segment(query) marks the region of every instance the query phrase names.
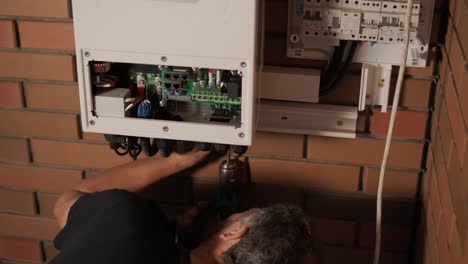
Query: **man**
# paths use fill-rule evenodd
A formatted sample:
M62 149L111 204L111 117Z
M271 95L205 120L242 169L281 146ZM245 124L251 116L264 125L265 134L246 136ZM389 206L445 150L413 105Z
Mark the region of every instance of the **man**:
M203 241L191 252L184 251L177 241L174 230L164 214L154 202L138 196L150 185L193 166L206 157L208 152L194 151L186 154L173 154L167 158L159 156L133 162L107 171L84 181L75 188L61 196L55 206L55 213L58 223L62 229L55 239L55 246L62 252L50 263L55 264L92 263L100 264L139 263L152 264L165 263L219 264L230 263L262 263L275 264L296 263L310 249L311 233L307 219L299 208L293 206L279 205L261 209L255 209L234 215L218 226L209 238ZM190 224L198 211L195 207L176 220L178 227L185 227Z

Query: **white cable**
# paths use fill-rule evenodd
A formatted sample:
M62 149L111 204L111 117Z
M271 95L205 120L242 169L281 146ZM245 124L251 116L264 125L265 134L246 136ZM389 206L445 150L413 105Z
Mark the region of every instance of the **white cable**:
M376 229L376 237L374 259L374 264L379 264L381 251L381 240L382 218L383 187L387 163L390 151L394 129L395 121L399 103L401 90L405 72L410 40L411 19L413 6L413 0L408 0L405 21L405 26L404 30L405 38L405 43L402 55L398 78L394 98L389 126L383 158L380 174L377 197Z
M261 21L259 21L260 25L260 34L256 34L260 36L261 36L261 40L259 50L257 50L257 52L261 52L260 58L258 64L259 64L258 71L259 78L256 83L257 87L257 98L256 121L254 129L256 130L258 127L260 118L261 106L262 83L262 78L264 66L264 57L265 35L265 29L266 25L265 16L266 13L265 8L265 0L261 0L258 2L259 8L262 10L259 10L261 15ZM258 65L254 65L255 68Z

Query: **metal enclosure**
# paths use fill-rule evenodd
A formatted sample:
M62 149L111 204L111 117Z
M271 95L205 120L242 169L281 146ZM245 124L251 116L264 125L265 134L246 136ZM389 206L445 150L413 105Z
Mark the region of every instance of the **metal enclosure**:
M260 0L73 0L73 11L75 30L78 78L80 93L82 127L85 132L92 132L143 137L238 145L251 145L254 130L256 106L256 94L255 90L261 57L257 51L261 44L260 26L262 17L260 13ZM92 75L90 65L96 61L149 65L223 69L238 73L242 78L241 122L237 125L212 123L202 123L102 116L95 116Z

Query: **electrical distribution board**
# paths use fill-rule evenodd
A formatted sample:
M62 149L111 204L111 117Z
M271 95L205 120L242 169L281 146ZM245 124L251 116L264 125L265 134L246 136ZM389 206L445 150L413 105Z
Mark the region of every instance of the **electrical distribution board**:
M76 41L77 59L82 115L82 124L84 131L129 136L247 146L251 144L254 129L257 77L261 62L260 46L262 33L259 28L261 22L260 1L256 0L101 0L73 0L73 7Z
M390 0L386 1L378 0L290 0L288 54L291 57L320 59L325 59L330 56L331 51L330 47L338 46L340 40L362 41L354 57L354 61L366 63L378 63L398 65L404 41L404 31L405 15L408 5L406 0ZM414 0L412 11L410 38L410 51L408 61L409 66L423 67L427 64L428 49L434 4L433 0Z

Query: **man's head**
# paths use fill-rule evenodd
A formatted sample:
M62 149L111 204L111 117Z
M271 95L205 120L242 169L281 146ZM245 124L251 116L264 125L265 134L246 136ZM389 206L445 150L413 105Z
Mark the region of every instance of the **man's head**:
M254 209L238 214L233 215L223 223L213 237L209 240L211 248L220 263L232 264L230 263L259 264L265 263L274 264L278 263L285 264L298 262L300 258L309 252L313 245L313 239L310 225L308 219L299 207L288 205L275 205L266 208Z

